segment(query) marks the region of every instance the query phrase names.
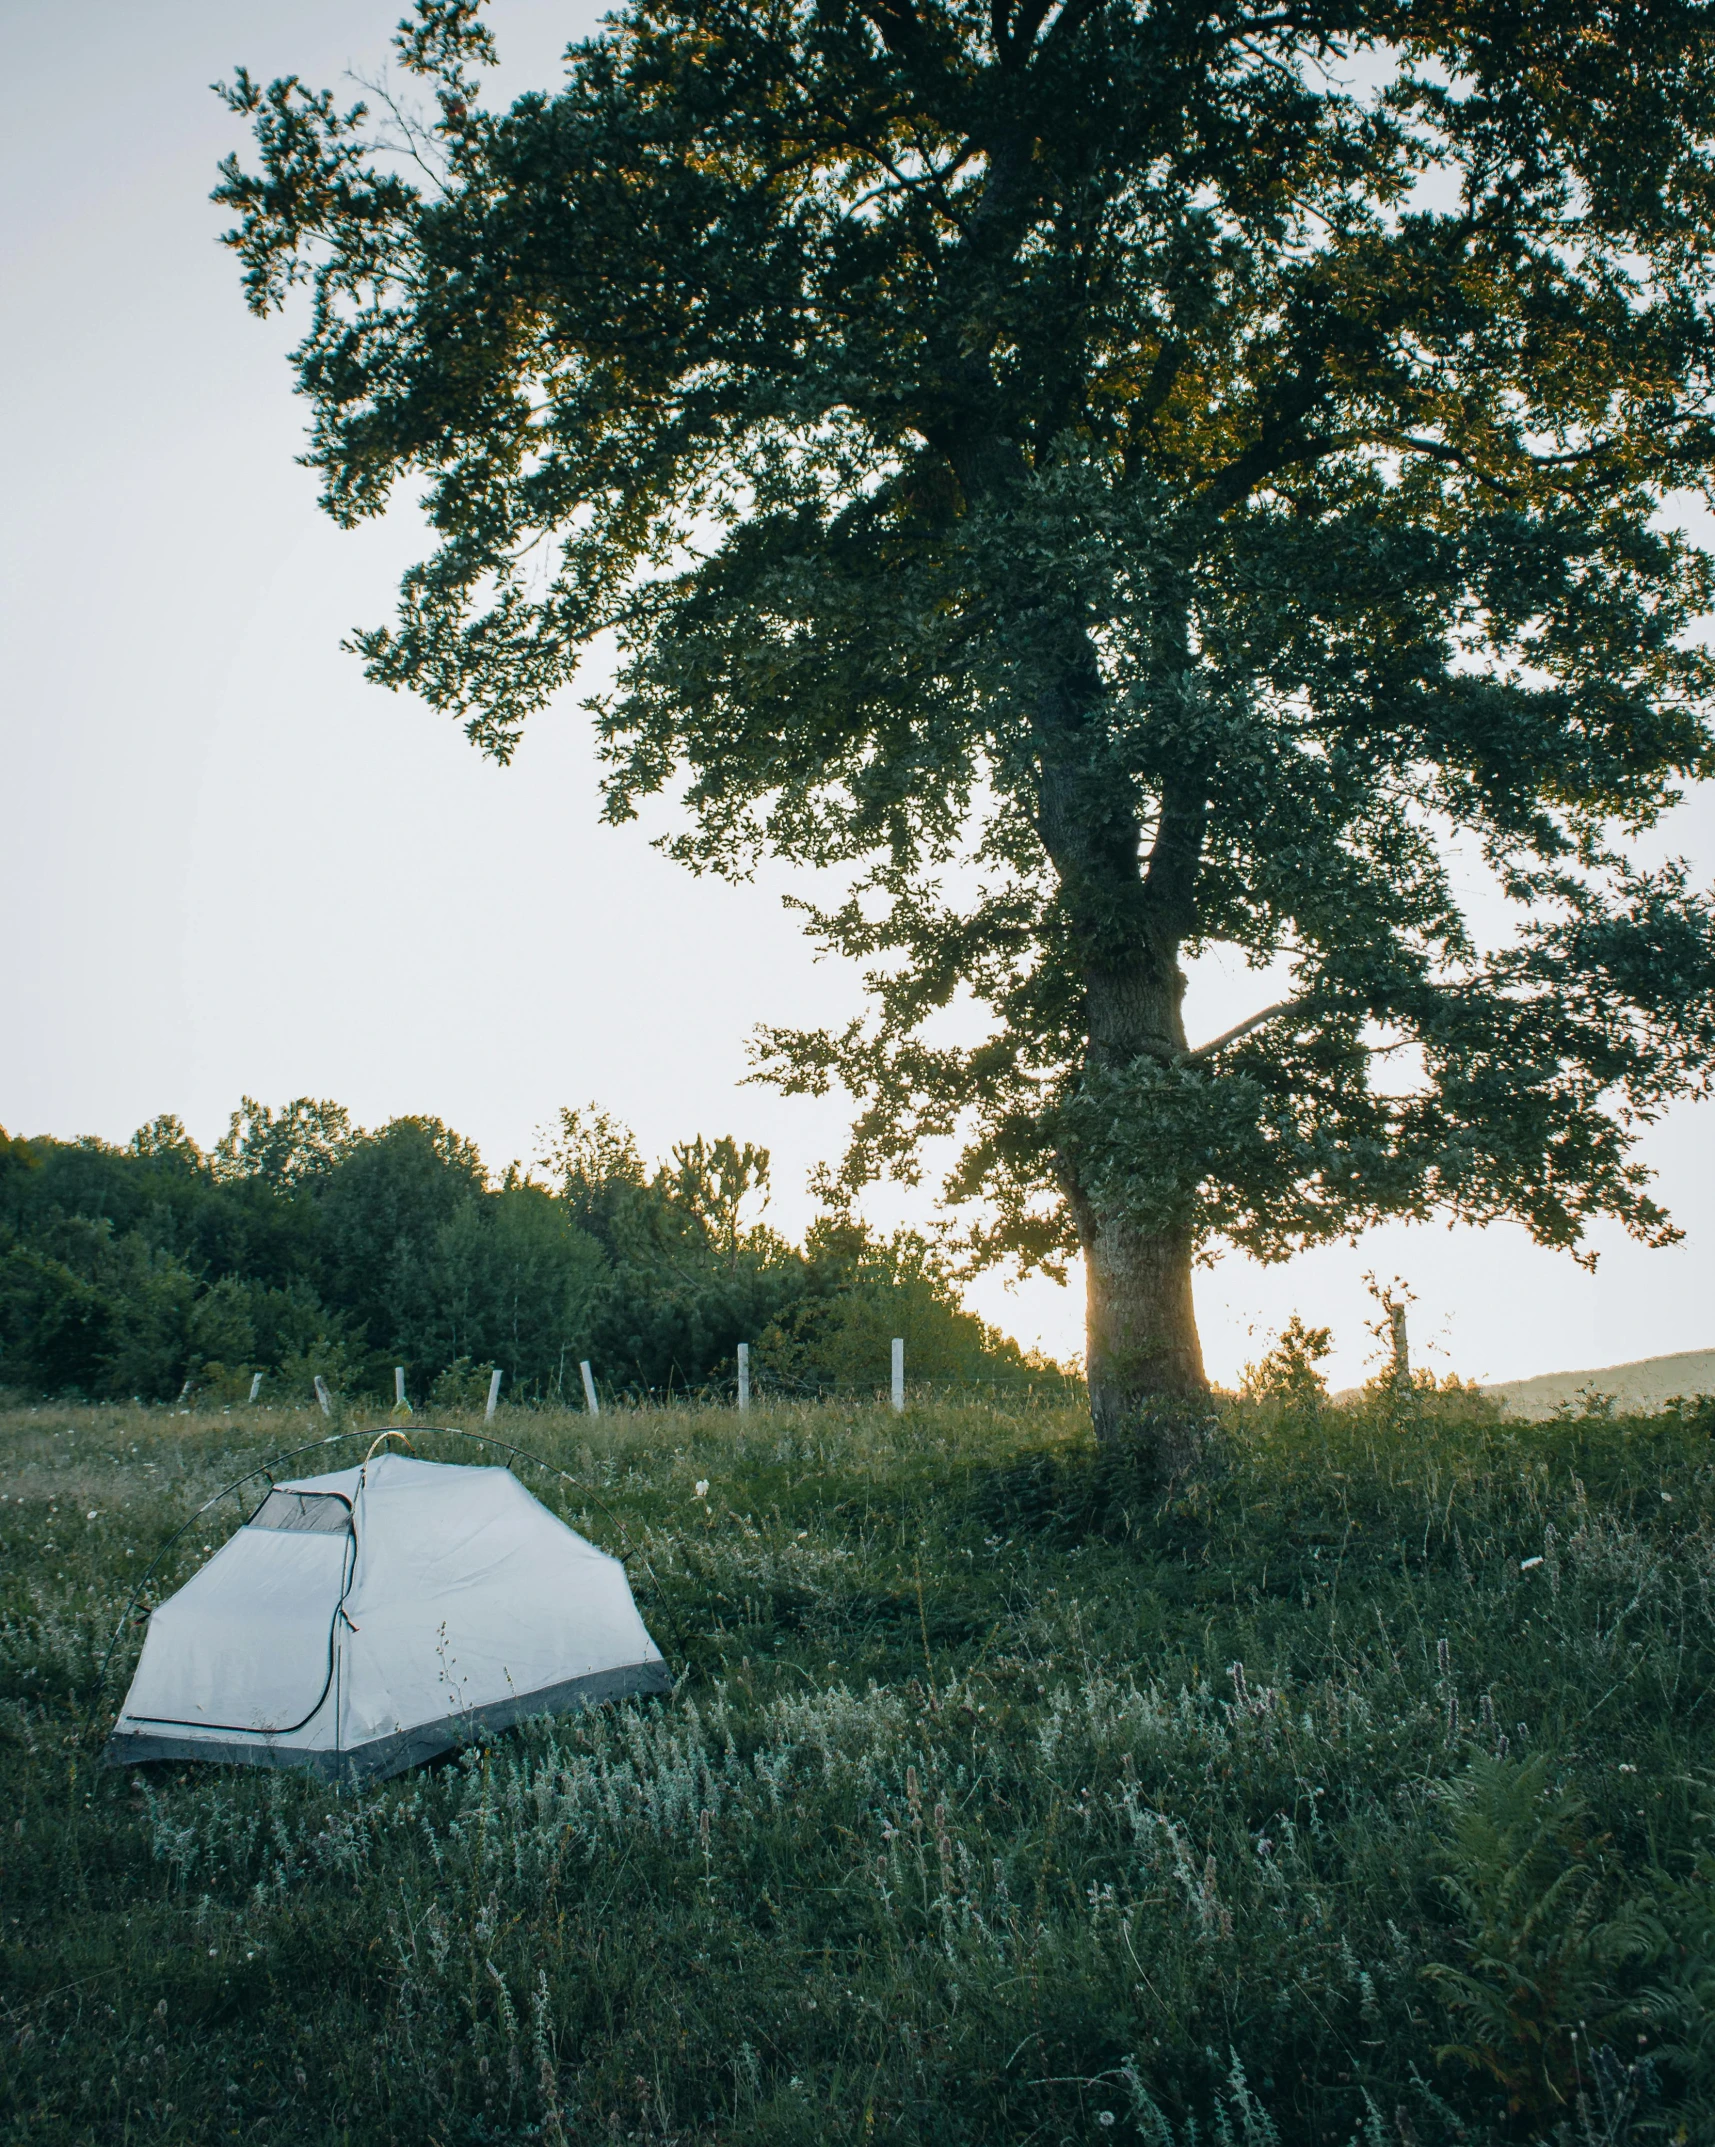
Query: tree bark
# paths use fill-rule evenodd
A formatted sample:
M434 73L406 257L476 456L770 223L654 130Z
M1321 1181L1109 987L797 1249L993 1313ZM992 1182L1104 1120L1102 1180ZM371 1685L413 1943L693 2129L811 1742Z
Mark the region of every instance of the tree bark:
M1056 871L1084 972L1087 1068L1119 1072L1144 1055L1159 1060L1186 1050L1178 949L1195 925L1195 889L1207 812L1206 784L1191 770L1165 783L1147 861L1126 788L1102 765L1101 730L1087 715L1096 701L1093 654L1039 710L1039 831ZM1205 1420L1208 1388L1194 1313L1190 1235L1144 1230L1121 1212L1107 1212L1068 1158L1063 1175L1084 1251L1087 1290L1086 1363L1093 1423L1099 1442L1134 1446L1163 1489L1182 1476L1194 1458Z
M1123 1213L1108 1212L1075 1182L1068 1188L1084 1254L1086 1277L1086 1369L1094 1431L1101 1445L1132 1447L1163 1490L1183 1477L1195 1458L1207 1414L1208 1386L1195 1316L1192 1281L1194 1248L1189 1234L1144 1231ZM1174 962L1170 981L1160 975L1159 962L1143 961L1119 994L1100 973L1088 979L1090 1034L1087 1063L1118 1067L1143 1054L1186 1045L1180 1009L1184 978Z
M1086 1360L1093 1425L1101 1444L1145 1442L1158 1449L1158 1473L1166 1480L1183 1474L1208 1389L1192 1300L1192 1248L1188 1239L1147 1235L1128 1228L1123 1219L1091 1215L1084 1246L1087 1291Z

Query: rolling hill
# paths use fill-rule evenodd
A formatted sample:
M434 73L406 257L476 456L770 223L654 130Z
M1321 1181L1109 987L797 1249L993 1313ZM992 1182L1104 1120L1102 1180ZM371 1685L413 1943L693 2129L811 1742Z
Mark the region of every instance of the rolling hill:
M1714 1349L1684 1352L1592 1369L1549 1373L1526 1379L1484 1385L1483 1391L1502 1403L1510 1413L1531 1419L1549 1416L1562 1404L1575 1403L1590 1390L1612 1397L1622 1411L1657 1409L1670 1398L1715 1392L1715 1353Z

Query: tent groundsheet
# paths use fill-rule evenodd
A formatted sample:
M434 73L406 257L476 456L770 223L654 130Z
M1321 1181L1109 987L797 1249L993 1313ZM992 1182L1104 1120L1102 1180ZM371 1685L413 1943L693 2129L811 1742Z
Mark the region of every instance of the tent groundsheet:
M535 1714L564 1712L599 1700L669 1690L672 1680L637 1611L623 1565L564 1525L505 1468L431 1463L386 1453L356 1468L279 1485L197 1574L152 1614L139 1664L105 1755L110 1764L183 1759L306 1769L343 1784L377 1780Z

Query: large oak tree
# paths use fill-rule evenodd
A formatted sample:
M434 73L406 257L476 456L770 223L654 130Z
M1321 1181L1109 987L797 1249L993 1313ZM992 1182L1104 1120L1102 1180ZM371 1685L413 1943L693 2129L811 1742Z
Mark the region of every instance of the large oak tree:
M1705 1079L1715 1035L1713 914L1681 868L1643 870L1636 839L1710 762L1709 565L1662 509L1707 487L1715 441L1710 294L1715 11L1687 0L632 0L569 54L560 88L483 110L487 32L466 0L422 0L397 44L427 103L369 114L291 80L225 91L254 127L260 162L223 168L251 305L267 312L307 281L313 313L295 360L329 512L344 523L382 511L402 478L422 475L437 548L405 581L397 622L358 637L373 676L455 714L501 759L599 634L620 648L617 687L597 708L614 819L665 790L684 808L672 847L693 870L741 874L767 853L844 873L811 928L872 968L871 1015L842 1034L768 1033L764 1061L790 1087L845 1083L860 1104L843 1180L911 1168L927 1135L963 1137L949 1191L976 1201L978 1254L1086 1262L1091 1396L1098 1432L1140 1431L1170 1472L1205 1382L1191 1298L1198 1249L1225 1241L1268 1259L1388 1215L1520 1218L1540 1241L1577 1250L1599 1214L1654 1242L1673 1234L1632 1152L1638 1123ZM1291 970L1290 995L1213 1041L1186 1034L1183 961L1218 946ZM963 992L965 1030L935 1020Z

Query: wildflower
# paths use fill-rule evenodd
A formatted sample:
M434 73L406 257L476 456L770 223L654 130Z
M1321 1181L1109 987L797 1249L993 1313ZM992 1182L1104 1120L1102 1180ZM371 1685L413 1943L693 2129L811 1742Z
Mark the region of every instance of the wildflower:
M92 1509L87 1512L86 1518L92 1522L99 1517L98 1510Z
M1096 2113L1096 2120L1099 2126L1110 2129L1116 2122L1115 2114L1108 2110L1103 2110Z
M706 1499L710 1487L708 1480L704 1479L696 1482L694 1489L694 1495L698 1500Z

